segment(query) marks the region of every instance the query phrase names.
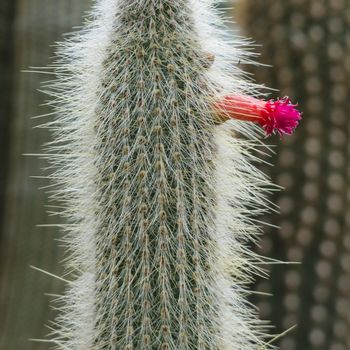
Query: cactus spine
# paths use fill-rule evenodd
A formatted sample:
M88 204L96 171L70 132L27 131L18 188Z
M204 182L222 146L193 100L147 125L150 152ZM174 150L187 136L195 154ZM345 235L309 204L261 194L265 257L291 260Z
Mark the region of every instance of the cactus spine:
M57 349L88 350L115 349L197 349L240 350L259 349L264 346L264 325L256 319L255 311L246 301L246 288L255 273L261 272L255 263L262 259L248 250L248 244L259 232L251 216L267 209L264 194L270 186L266 178L251 165L254 156L250 154L259 137L255 127L236 121L216 126L212 104L217 95L228 92L249 93L256 91L254 85L245 81L241 72L230 61L249 60L240 48L244 43L239 39L237 45L223 41L216 12L210 0L98 0L85 27L60 47L55 69L58 79L49 85L58 117L48 125L53 131L55 139L47 148L54 172L51 177L59 187L51 196L64 204L63 214L69 222L66 227L67 267L72 276L66 292L59 300L61 311L52 334ZM251 141L235 137L237 131L247 135Z

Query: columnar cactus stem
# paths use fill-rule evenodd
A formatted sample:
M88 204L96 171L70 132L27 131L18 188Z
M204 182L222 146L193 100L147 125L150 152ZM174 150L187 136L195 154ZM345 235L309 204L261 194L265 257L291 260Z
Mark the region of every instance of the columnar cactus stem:
M252 216L268 209L263 195L271 187L267 179L250 164L254 158L249 151L257 143L258 127L234 120L218 126L213 106L216 98L229 92L241 94L254 92L254 85L243 80L241 71L229 62L246 59L240 48L244 42L232 46L223 41L218 19L212 4L207 0L99 0L86 27L59 49L59 61L55 68L59 79L50 85L59 119L48 125L54 130L55 141L49 145L50 158L55 171L52 177L60 187L53 195L67 206L63 213L71 223L67 227L68 267L74 278L61 300L62 308L54 335L57 349L88 350L117 349L139 349L254 350L264 346L263 324L257 320L254 309L245 301L247 287L255 273L262 273L255 264L262 260L248 250L248 243L259 233ZM238 132L253 138L253 142L235 136Z

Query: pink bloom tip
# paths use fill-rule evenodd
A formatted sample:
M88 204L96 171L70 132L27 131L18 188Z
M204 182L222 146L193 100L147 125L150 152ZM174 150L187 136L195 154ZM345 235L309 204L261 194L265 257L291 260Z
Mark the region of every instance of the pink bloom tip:
M237 95L227 95L215 105L218 112L220 119L226 120L230 118L259 123L265 131L267 136L276 133L281 136L285 134L291 135L301 120L301 112L296 109L297 105L291 103L291 101L287 96L281 99L264 101L249 96Z

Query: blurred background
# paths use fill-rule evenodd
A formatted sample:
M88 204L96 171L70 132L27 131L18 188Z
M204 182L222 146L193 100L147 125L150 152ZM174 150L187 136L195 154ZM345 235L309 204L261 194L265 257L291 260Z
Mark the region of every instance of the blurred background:
M256 44L254 51L260 54L259 62L272 66L248 66L243 68L251 73L258 82L279 90L272 93L271 97L288 95L299 104L304 114L303 121L294 136L284 138L272 137L268 142L275 145L275 154L270 161L275 166L264 168L274 182L284 187L284 191L275 194L271 199L280 205L281 213L267 216L261 219L281 227L278 229L267 226L258 250L261 254L286 261L301 261L301 265L273 265L270 269L270 280L257 280L255 289L275 296L257 296L253 301L259 308L262 318L271 320L275 328L270 331L279 334L297 323L297 328L275 342L282 350L350 350L350 124L349 120L350 99L350 0L236 0L232 11L232 1L222 3L229 17L234 18L243 35L253 39ZM46 214L46 194L37 188L47 185L44 181L30 176L40 175L45 163L34 157L23 156L24 153L41 153L40 146L49 139L48 131L38 128L32 129L41 122L30 117L51 112L45 104L45 96L38 91L40 83L51 78L47 75L20 72L32 66L45 66L50 63L56 41L62 40L62 34L81 24L84 13L92 5L90 0L0 0L0 174L0 350L34 350L48 349L50 344L29 342L29 338L42 338L50 330L44 327L54 311L49 308L50 293L59 293L64 287L62 282L31 269L30 264L59 275L61 255L58 230L49 224L57 221Z

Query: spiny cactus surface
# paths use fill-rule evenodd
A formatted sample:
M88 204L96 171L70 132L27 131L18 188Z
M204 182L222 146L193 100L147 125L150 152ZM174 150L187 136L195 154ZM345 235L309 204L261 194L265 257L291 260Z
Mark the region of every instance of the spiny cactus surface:
M251 151L258 146L259 131L255 126L233 120L221 125L216 122L213 104L217 97L228 92L240 94L256 93L256 88L235 65L238 60L249 62L249 56L240 48L247 43L238 38L236 43L225 41L218 15L211 1L171 0L99 0L82 30L60 45L54 69L59 79L48 85L58 117L47 125L53 130L54 140L46 147L53 171L50 177L58 186L51 197L61 203L61 213L67 220L65 242L67 249L67 269L71 277L66 293L58 300L61 312L52 331L53 341L57 349L86 350L119 349L186 349L249 350L265 348L264 323L257 319L255 309L246 301L247 289L255 274L263 273L258 266L262 259L249 250L249 244L260 232L252 217L267 210L269 205L264 196L271 188L269 181L250 164L256 160Z

